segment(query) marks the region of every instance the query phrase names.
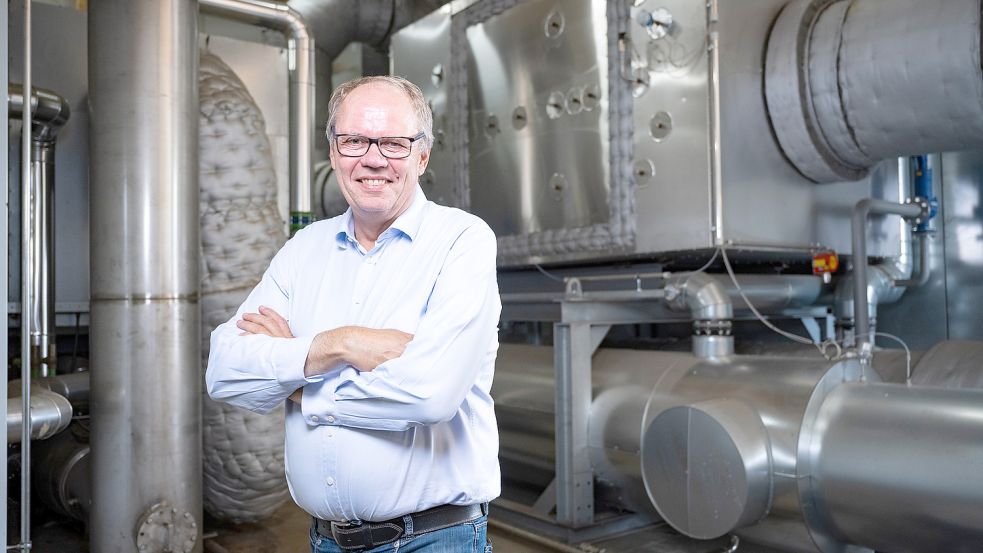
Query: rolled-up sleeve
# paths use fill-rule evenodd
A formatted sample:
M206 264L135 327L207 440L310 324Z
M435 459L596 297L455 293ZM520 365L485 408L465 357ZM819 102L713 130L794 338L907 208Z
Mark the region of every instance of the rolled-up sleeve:
M450 248L442 266L413 339L400 357L390 360L367 372L360 372L349 367L318 384L305 387L302 408L306 420L369 429L399 431L422 425L430 425L449 420L457 414L467 395L475 386L484 371L492 371L497 342L497 328L501 309L496 270L496 238L486 224L479 221L463 230Z
M217 327L211 334L209 357L206 372L206 388L211 398L264 414L284 402L286 398L298 388L310 382L320 381L321 377L305 379L304 368L314 335L291 338L276 338L260 334L244 335L236 325L244 313L258 312L259 306L266 306L285 316L289 311L288 266L290 262L290 244L288 243L274 258L260 282L251 292L232 318Z

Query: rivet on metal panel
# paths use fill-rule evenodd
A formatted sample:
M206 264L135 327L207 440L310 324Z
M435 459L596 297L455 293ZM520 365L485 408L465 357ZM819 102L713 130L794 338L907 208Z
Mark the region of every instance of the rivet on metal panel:
M563 115L565 100L564 95L560 92L554 92L550 94L546 107L547 115L552 119L558 118Z
M574 115L578 114L583 111L583 102L582 98L583 90L578 88L573 88L568 93L566 99L566 109L569 114Z
M555 39L561 35L565 28L565 19L562 13L558 10L552 10L547 16L544 21L544 31L546 36L551 39Z
M645 94L650 89L650 75L648 69L640 66L632 71L632 93L633 97L638 98Z
M444 150L445 146L445 132L441 129L436 129L434 132L434 149L440 151Z
M582 101L584 110L589 111L598 106L600 102L600 94L599 87L593 84L585 87L583 91Z
M653 116L650 122L650 135L656 142L660 142L666 139L671 134L672 128L672 117L668 112L660 111Z
M524 106L517 106L513 112L512 117L512 125L515 130L519 130L524 129L528 122L528 117L527 112Z
M549 180L549 186L555 200L560 201L562 200L563 192L567 184L566 176L561 173L554 173Z
M655 167L653 161L649 159L641 159L634 164L633 169L634 182L638 186L644 186L650 183L655 173Z
M499 121L496 115L492 114L488 114L485 121L485 132L488 137L493 138L501 132Z
M444 68L442 64L438 63L433 68L431 74L431 80L435 86L440 86L443 80L444 76Z

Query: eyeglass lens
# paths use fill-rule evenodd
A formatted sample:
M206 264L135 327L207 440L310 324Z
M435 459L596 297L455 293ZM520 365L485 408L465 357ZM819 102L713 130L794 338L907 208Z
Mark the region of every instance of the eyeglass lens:
M366 154L373 142L377 143L381 153L386 157L395 158L400 158L408 156L411 150L412 144L412 140L407 138L399 137L384 137L377 139L371 139L367 137L358 135L339 135L337 138L337 148L342 155L351 156L360 156Z

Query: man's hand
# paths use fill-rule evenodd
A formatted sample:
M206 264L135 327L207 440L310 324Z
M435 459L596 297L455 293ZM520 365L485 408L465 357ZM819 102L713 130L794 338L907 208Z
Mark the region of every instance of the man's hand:
M286 320L274 310L263 306L259 306L259 313L244 313L241 320L237 321L236 326L243 331L240 335L264 334L271 337L288 338L294 338Z
M351 365L361 372L372 371L381 364L402 355L408 343L413 339L413 335L394 329L373 329L362 327L348 326L322 332L314 339L305 367L305 375L312 376L326 372L332 367L342 363Z
M240 335L264 334L268 336L282 338L294 338L286 320L274 310L261 305L258 313L244 313L242 319L236 322L238 328L243 331ZM300 387L287 398L300 406L304 389Z

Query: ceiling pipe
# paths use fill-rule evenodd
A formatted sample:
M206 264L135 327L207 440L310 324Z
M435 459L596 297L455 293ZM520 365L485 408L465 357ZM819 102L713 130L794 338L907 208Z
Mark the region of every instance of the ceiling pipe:
M313 222L311 185L313 164L312 153L315 123L315 45L313 35L303 16L290 6L277 3L254 0L200 0L199 5L202 12L280 31L286 36L288 45L289 95L289 118L290 228L292 233Z

